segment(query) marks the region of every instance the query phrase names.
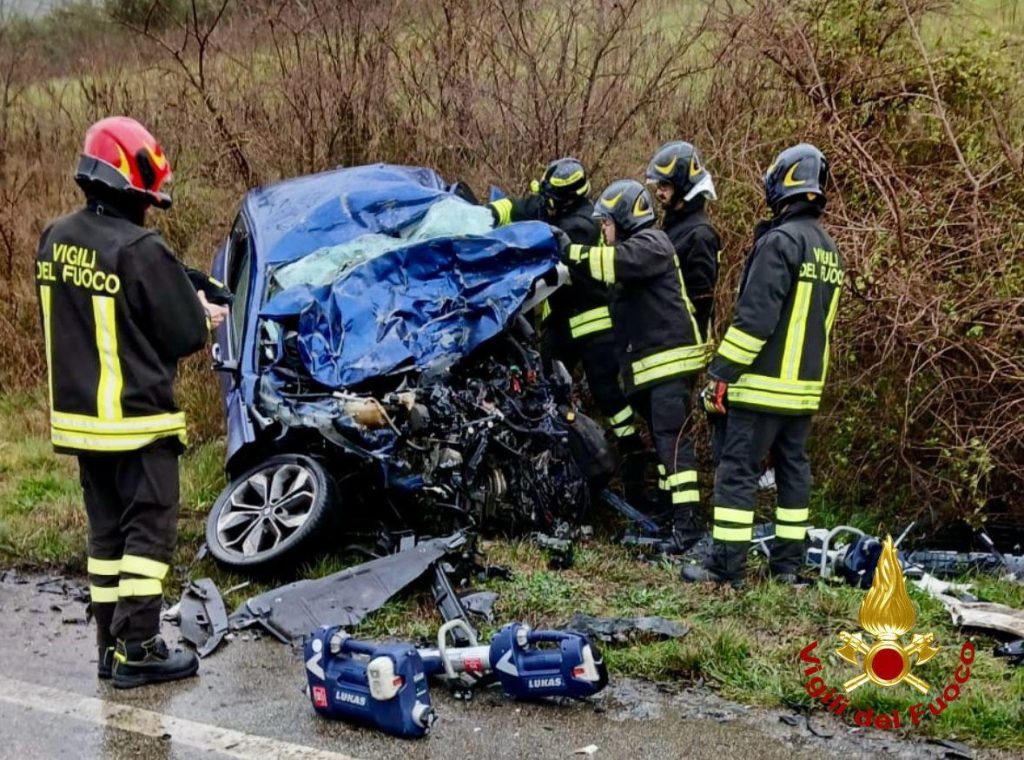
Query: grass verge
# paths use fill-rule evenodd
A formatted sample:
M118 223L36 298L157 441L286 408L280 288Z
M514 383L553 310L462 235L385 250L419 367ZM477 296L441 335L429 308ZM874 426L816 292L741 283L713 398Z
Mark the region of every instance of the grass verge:
M681 585L672 563L639 561L622 547L598 541L577 551L575 567L561 571L549 570L545 553L526 543L498 541L484 543L487 562L509 566L515 574L512 581L490 580L480 585L498 592L497 621L521 620L542 628L564 624L575 611L612 616L658 615L684 622L691 630L682 640L637 642L603 649L613 674L676 683L704 679L729 699L765 706L812 704L804 690L799 651L816 640L826 682L837 687L856 672L835 655L839 630L857 631L857 612L864 593L849 587L824 584L796 591L760 579L742 592ZM0 398L0 565L83 573L86 529L74 459L53 456L47 440L45 400L39 392ZM978 651L971 678L962 695L938 717L925 721L918 730L929 736L958 739L982 746L1024 749L1024 668L1011 668L990 654L996 640L956 629L939 602L912 589L918 613L917 632L934 632L942 651L916 672L939 691L952 680L961 644L970 637ZM223 590L246 580L193 558L203 540L206 511L223 485L221 441L212 441L192 449L182 461L182 512L175 584L189 577L212 576ZM396 599L368 618L356 633L367 638L432 638L440 621L427 591ZM852 709L903 710L922 699L908 688L882 689L868 686L853 693ZM1024 608L1024 587L990 578L976 578L976 589L981 598ZM321 576L345 567L345 557L325 556L303 568L302 575ZM266 586L253 584L227 598L229 608Z

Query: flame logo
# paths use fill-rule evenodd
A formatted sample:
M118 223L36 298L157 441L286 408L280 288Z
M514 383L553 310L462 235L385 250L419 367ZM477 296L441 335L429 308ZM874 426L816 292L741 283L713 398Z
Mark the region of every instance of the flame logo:
M866 642L861 633L839 633L843 646L836 651L844 660L861 668L862 672L843 684L847 693L870 681L885 688L905 682L924 694L930 689L929 684L911 673L912 667L928 661L939 651L939 647L933 645L934 634L914 634L909 645L905 646L898 640L915 626L916 615L912 602L907 592L905 579L891 536L886 536L871 587L860 607L859 616L861 627L875 638L874 644ZM912 657L916 657L916 663L912 663Z
M896 638L910 631L916 622L916 613L906 589L905 580L891 536L888 536L883 545L883 549L876 568L872 585L860 607L859 621L862 628L878 638Z

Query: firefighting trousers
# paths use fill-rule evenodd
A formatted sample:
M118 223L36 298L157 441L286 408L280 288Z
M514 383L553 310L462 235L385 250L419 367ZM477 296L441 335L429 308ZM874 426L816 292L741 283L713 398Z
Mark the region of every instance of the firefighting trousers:
M699 502L698 476L693 445L689 434L692 382L690 377L675 377L633 394L630 398L632 405L647 421L659 461L659 487L663 494L663 502L671 505L675 515L676 528L684 532L696 530L696 515Z
M97 642L101 647L113 645L115 639L143 641L158 633L163 591L176 541L179 504L178 449L173 444L159 442L143 449L105 456L79 456L80 476L89 525L87 570L90 578L91 607L98 625Z
M561 360L570 372L581 364L592 395L601 413L607 421L617 439L621 439L636 435L633 417L634 412L622 390L619 380L619 366L614 335L610 330L575 339L568 335L568 330L549 324L543 333L542 352L546 367L554 359Z
M801 562L808 521L811 480L810 464L805 450L813 417L775 414L730 406L728 412L714 492L713 537L715 541L734 546L741 557L752 539L758 481L762 462L770 453L775 469L778 502L775 512L775 541L771 553L771 568L773 572L795 572Z

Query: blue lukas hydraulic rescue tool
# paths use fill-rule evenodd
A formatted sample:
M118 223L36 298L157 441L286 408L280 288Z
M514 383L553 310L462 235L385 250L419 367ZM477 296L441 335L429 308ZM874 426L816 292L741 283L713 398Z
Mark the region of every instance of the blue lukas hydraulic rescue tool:
M489 645L480 645L472 628L462 620L456 619L444 624L438 631L438 649L420 649L419 653L427 674L447 677L450 683L468 687L485 676L493 675L508 695L522 699L557 697L586 698L602 690L608 683L607 669L599 652L584 634L572 631L535 631L520 623L509 623L496 634ZM447 636L456 629L460 629L470 641L469 647L447 647Z
M308 694L315 709L322 716L372 726L386 733L400 737L417 738L426 735L438 718L432 707L423 663L417 650L407 643L373 644L354 640L339 626L323 626L317 630L305 644L304 652L308 682Z

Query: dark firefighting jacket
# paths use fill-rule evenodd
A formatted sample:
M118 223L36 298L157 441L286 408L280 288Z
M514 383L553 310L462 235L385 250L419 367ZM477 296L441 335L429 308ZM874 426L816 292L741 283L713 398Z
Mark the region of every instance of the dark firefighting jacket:
M717 281L719 252L721 247L720 239L702 207L693 207L688 204L684 208L668 210L664 216L662 227L672 242L675 249L677 261L683 280L687 296L695 309L695 316L703 338L707 338L713 314L715 285Z
M647 228L614 245L592 246L571 245L568 250L568 263L574 275L581 279L592 279L610 286L612 321L620 353L620 365L627 394L675 377L695 374L703 369L707 361L707 346L701 338L691 305L680 285L673 245L661 229Z
M57 452L94 454L136 450L166 437L186 445L186 419L174 402L173 387L178 360L203 348L208 336L208 319L185 270L156 231L137 226L109 207L92 202L88 207L59 219L43 231L36 260L36 278L48 367L52 443Z
M612 330L607 288L604 284L585 278L578 278L556 291L545 303L540 315L550 324L566 323L568 334L573 340ZM544 221L563 230L574 244L595 245L601 236L597 222L592 218L593 204L585 200L556 215L549 214L539 193L521 198L511 199L501 199L490 204L498 217L498 224L502 225L517 221L532 220Z
M742 276L739 295L732 321L709 368L709 375L729 383L728 398L730 405L787 414L810 414L818 410L829 362L830 334L837 312L844 275L843 262L831 237L819 224L821 208L809 202L797 202L779 218L761 226Z

